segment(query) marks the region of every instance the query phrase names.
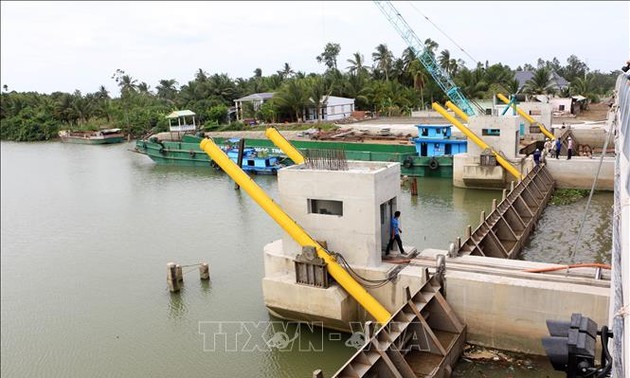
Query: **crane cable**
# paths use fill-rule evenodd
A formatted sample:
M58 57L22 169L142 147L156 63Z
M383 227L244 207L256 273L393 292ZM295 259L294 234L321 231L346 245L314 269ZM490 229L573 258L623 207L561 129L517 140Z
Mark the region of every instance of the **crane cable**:
M415 10L421 15L439 31L458 47L459 49L471 59L472 59L475 64L480 63L466 51L456 42L440 28L418 9L412 4L414 3L410 3L410 4L414 10Z

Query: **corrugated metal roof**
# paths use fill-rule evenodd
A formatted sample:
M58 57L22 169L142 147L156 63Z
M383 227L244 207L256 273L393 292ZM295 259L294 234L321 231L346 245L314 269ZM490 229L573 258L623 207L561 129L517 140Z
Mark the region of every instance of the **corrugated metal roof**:
M174 111L165 117L170 119L174 118L177 118L185 116L192 116L196 115L195 113L189 110L182 110L178 111Z
M266 92L262 93L256 93L234 100L237 101L248 101L259 100L259 101L263 100L267 100L272 98L274 94L273 92Z

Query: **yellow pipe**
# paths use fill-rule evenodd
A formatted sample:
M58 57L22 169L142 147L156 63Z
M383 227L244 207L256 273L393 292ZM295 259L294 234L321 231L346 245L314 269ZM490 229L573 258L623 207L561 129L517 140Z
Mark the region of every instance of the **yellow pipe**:
M519 171L510 163L505 159L486 143L476 135L472 131L462 124L455 118L447 112L448 111L436 103L432 103L432 108L440 114L446 119L454 125L462 132L471 140L483 149L489 148L492 152L501 166L519 180L523 180L523 177Z
M447 101L446 104L446 106L450 109L463 120L463 121L468 122L469 118L467 114L464 112L458 107L453 103L451 101Z
M265 135L279 148L296 164L300 164L304 163L304 158L301 153L290 144L278 131L278 130L273 127L268 127L265 132Z
M543 134L548 137L552 140L556 139L554 135L546 129L542 123L538 122L529 115L522 110L517 107L515 103L511 105L515 108L519 115L520 115L532 125L537 125L540 129ZM497 96L500 100L507 104L511 101L503 95L498 92Z
M244 172L210 139L205 139L200 142L200 146L240 187L244 189L257 204L264 210L288 233L302 246L312 246L316 248L318 256L326 262L329 273L349 294L381 324L386 324L391 315L385 308L358 283L354 280L346 270L338 264L334 258L318 243L313 239L291 218Z

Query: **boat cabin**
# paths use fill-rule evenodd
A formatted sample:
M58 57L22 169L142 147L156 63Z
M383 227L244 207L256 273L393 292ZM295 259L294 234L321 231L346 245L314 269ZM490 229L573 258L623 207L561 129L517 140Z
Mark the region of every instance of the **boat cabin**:
M183 110L179 111L174 111L165 117L169 120L169 130L172 132L181 132L192 131L196 130L195 113L189 110Z
M418 138L412 139L415 143L418 156L432 157L437 156L453 155L467 152L467 140L451 139L451 125L416 125L418 129Z

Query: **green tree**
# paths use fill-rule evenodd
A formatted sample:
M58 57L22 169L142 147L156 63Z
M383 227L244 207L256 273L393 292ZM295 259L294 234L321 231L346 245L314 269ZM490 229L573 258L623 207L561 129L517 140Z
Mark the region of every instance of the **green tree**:
M372 56L374 64L374 71L377 72L383 73L386 81L390 80L389 79L389 71L391 70L393 59L393 54L388 48L386 44L380 44L376 47L376 51L372 53Z
M274 96L274 101L278 106L279 108L283 108L293 116L295 116L295 121L298 122L302 119L305 109L309 102L309 93L304 81L305 79L291 79L286 82Z
M326 66L328 70L337 69L337 58L341 50L340 45L336 43L332 43L328 42L325 47L324 52L323 52L315 58L319 64L323 62Z
M524 92L530 94L550 94L554 93L553 84L551 80L551 72L546 68L544 67L534 71L534 76L529 80L525 84Z
M316 77L307 79L306 85L308 89L310 103L314 105L317 116L317 123L321 122L322 117L322 108L326 106L330 95L332 91L332 87L331 83L327 82L320 77Z
M282 80L289 78L290 78L295 74L294 70L290 67L289 63L285 63L282 69L282 70L277 71L278 74Z
M215 123L220 124L226 124L228 119L228 110L227 106L222 104L211 107L208 112L208 120Z
M367 66L365 66L365 61L363 56L360 52L355 52L352 59L347 59L347 61L350 65L347 68L350 74L362 76L360 75L366 75L370 72Z

